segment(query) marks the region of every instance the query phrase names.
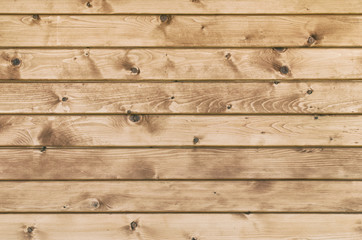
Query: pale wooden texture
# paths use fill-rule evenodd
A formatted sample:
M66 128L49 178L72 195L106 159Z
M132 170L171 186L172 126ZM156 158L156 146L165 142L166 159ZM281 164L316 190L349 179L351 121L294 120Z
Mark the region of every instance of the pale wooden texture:
M92 239L103 240L125 239L134 240L156 240L160 239L189 240L193 238L203 240L233 240L238 239L251 240L289 240L293 239L324 240L328 239L349 240L360 240L362 236L361 227L362 218L360 214L231 214L92 214L7 214L0 216L0 238L8 240L26 240L30 239L53 240L88 240ZM131 229L131 222L137 223L137 228ZM29 234L28 228L33 229Z
M228 179L362 179L362 149L358 148L251 148L247 149L239 148L203 148L185 149L171 148L159 149L155 148L95 149L56 149L50 148L40 149L0 149L0 180L44 180L101 179Z
M238 83L212 82L194 83L186 82L172 83L168 82L162 83L70 83L2 83L0 89L0 113L126 113L130 111L134 113L159 113L166 114L181 113L186 114L205 113L254 113L278 113L282 114L297 113L309 114L314 113L362 113L362 82L358 81L327 81L323 82L252 82Z
M310 46L362 46L362 16L337 16L333 15L313 16L243 16L237 15L233 16L221 15L195 16L176 15L172 16L146 15L105 15L95 16L75 15L71 16L65 15L43 15L34 17L33 15L0 15L0 46L42 46L81 46L85 47L98 46L128 46L132 47L137 46L178 47L182 46L195 47L258 47L273 46L277 47ZM315 39L314 43L307 41L311 35Z
M30 181L0 182L0 212L249 212L362 212L362 181L268 181L65 181L53 181L49 182L37 181Z
M197 80L214 80L249 79L253 80L272 79L357 79L362 77L362 48L300 49L287 49L284 53L270 48L252 49L153 49L4 49L0 51L0 79L27 79L40 80L44 79L57 80L70 80L74 79L83 80L93 79L98 80L126 79L131 80L170 80L174 79ZM13 66L11 61L18 58L21 64ZM289 71L284 74L280 71L284 65Z
M176 116L160 115L124 115L96 116L92 115L84 116L46 116L38 115L32 116L20 115L10 116L0 116L0 146L37 146L41 145L52 146L181 146L185 145L190 146L234 146L272 146L276 145L291 146L299 145L306 146L362 146L361 138L362 134L362 116L285 116L225 116L221 115L211 116L195 115L191 116L185 115Z
M136 14L165 13L188 14L269 14L307 14L330 13L362 13L362 3L358 0L349 0L346 2L339 0L302 0L304 1L278 0L271 1L267 0L171 0L134 0L130 1L112 0L50 0L45 1L41 0L0 0L0 13L4 14L15 13L28 13L30 14L39 13L88 14L86 13L97 14L127 13Z

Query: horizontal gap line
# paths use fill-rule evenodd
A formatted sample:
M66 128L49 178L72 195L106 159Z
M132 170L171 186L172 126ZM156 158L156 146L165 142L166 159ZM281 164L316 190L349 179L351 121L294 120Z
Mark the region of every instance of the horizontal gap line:
M348 145L271 145L265 146L255 145L251 146L241 145L206 145L200 146L186 145L182 146L170 145L162 145L158 146L152 145L148 145L140 146L142 145L134 146L96 146L98 145L90 146L57 146L37 145L29 145L7 146L0 146L0 150L9 149L41 149L45 146L46 150L53 149L95 149L93 150L100 149L199 149L215 149L222 148L245 149L268 149L272 148L279 149L312 148L342 148L340 149L349 148L356 148L354 149L362 148L362 146Z
M316 211L310 212L305 212L291 211L287 212L283 211L269 211L271 212L265 211L210 211L206 212L200 211L154 211L156 212L150 211L145 212L139 211L130 211L118 212L116 211L102 212L58 212L54 211L34 212L29 211L23 212L10 211L6 212L0 212L0 215L13 214L104 214L102 215L109 214L243 214L247 215L258 214L362 214L362 212L335 212L331 211L325 212L320 212Z
M120 16L135 15L135 16L139 15L154 16L166 14L168 15L179 16L226 16L230 15L235 16L322 16L320 17L329 16L350 16L348 15L357 16L362 16L362 12L338 13L321 12L311 13L301 13L297 12L293 13L224 13L205 13L201 12L189 13L183 13L161 12L156 12L150 13L146 12L142 13L143 12L137 13L132 12L126 13L128 12L116 13L78 13L64 12L60 13L44 12L38 12L34 11L32 12L18 12L20 13L12 12L0 12L0 16L17 16L32 15L36 14L37 15L68 16Z
M116 49L114 48L121 49L181 49L201 49L199 50L208 49L241 49L239 50L248 49L260 49L280 47L291 49L311 49L309 50L318 49L350 49L352 48L357 49L361 49L362 47L361 45L355 45L351 46L347 45L335 46L312 46L296 45L292 46L282 45L257 46L221 46L223 45L215 46L166 46L162 45L158 46L127 46L123 45L113 46L106 46L98 45L100 46L95 45L91 46L81 46L75 45L65 46L14 46L8 45L10 46L0 46L0 49L37 49L46 50L69 49Z
M350 182L355 181L353 182L358 182L362 181L362 178L358 179L314 179L292 178L283 178L277 179L265 178L243 179L186 179L0 179L0 187L2 182L41 182L45 183L50 182L105 182L258 182L262 181L275 182Z
M171 113L148 113L138 112L124 113L126 112L112 113L113 112L106 113L88 112L90 113L85 112L81 113L9 113L5 112L5 113L0 112L0 117L3 116L94 116L104 116L102 117L111 116L128 116L132 115L151 116L208 116L212 117L243 116L280 116L284 117L291 116L297 116L304 117L308 116L312 117L314 116L323 117L358 116L362 116L362 112L358 113L359 112L353 113Z

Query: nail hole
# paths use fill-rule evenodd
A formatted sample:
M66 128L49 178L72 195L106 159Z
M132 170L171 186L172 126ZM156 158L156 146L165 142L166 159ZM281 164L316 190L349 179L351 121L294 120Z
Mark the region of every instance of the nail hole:
M64 102L68 100L68 97L63 97L62 100Z
M34 231L34 227L28 227L27 230L28 233L32 233Z
M170 99L175 99L174 95L173 97L172 95Z
M313 91L314 90L310 89L307 91L307 95L308 93L309 95L313 93Z
M86 5L89 9L90 8L92 7L92 4L89 2L87 2Z
M32 18L35 20L40 20L40 16L38 14L34 14L33 16L32 14Z
M195 144L197 144L199 142L199 138L198 137L194 137L193 142Z
M288 74L289 72L289 68L287 66L283 66L280 68L280 72L283 74Z
M193 237L192 236L191 240L197 240L197 238Z
M46 146L43 146L40 151L43 152L45 152L47 148Z
M137 227L138 225L137 222L133 221L132 221L130 225L133 232Z
M139 68L133 67L130 69L132 74L134 74L138 75L140 72Z
M314 118L316 121L319 117L318 116L314 116Z
M160 18L161 22L165 22L168 21L169 17L166 15L161 15Z
M281 53L286 51L287 49L288 48L280 47L274 47L273 50L278 52Z
M21 61L19 58L15 58L11 60L11 64L14 66L16 66L20 65Z
M315 36L311 35L313 36L309 36L307 42L307 43L311 45L311 44L315 43L316 39Z
M139 115L132 115L129 117L130 121L135 122L141 121L139 120L141 119Z

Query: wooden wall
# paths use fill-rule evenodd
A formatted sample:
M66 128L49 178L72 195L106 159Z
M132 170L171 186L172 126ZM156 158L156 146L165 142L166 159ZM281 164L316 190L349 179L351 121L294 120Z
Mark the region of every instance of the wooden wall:
M362 0L322 0L105 0L0 0L0 240L107 240L124 239L219 240L223 239L286 240L362 240L362 77Z

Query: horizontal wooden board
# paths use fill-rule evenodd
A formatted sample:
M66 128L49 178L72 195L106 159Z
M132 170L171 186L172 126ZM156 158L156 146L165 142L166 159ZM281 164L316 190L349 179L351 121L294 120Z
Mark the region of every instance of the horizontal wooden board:
M289 146L299 145L304 146L362 146L361 138L362 134L362 116L358 115L342 116L256 116L235 116L215 115L211 116L197 115L115 115L103 116L91 115L85 116L17 115L0 116L0 146L120 146L217 146L272 146L276 145Z
M125 113L129 112L136 113L147 113L170 114L176 113L191 114L199 113L203 114L210 113L240 113L244 114L253 113L274 113L285 114L296 113L300 114L321 113L362 113L362 81L294 82L280 82L250 82L240 83L210 82L196 83L184 82L172 83L168 82L162 83L57 83L0 83L0 113Z
M0 212L249 212L355 212L362 212L362 181L272 181L267 181L64 181L53 181L49 182L31 181L0 182Z
M67 14L71 13L94 14L108 14L123 13L140 14L145 13L149 14L156 13L200 14L269 14L305 14L328 13L362 13L362 3L358 0L349 0L347 4L339 0L305 0L301 1L279 0L272 1L264 0L256 0L252 1L248 0L174 0L171 2L168 0L134 0L130 1L108 0L83 0L79 1L69 0L64 0L60 2L56 0L48 0L45 2L41 0L10 0L6 1L0 1L0 14L13 13L27 13L31 14L40 13L55 13Z
M349 240L358 240L362 238L361 227L362 218L360 214L240 214L6 214L0 216L0 238L9 240L30 239L55 240L79 240L100 239L104 240L125 239L136 240L140 239L151 240L162 239L185 240L197 239L218 240L223 239L228 240L239 239L252 240L261 240L270 239L274 240L287 239L297 239L320 240L330 239Z
M356 148L228 148L196 148L190 149L168 148L162 149L158 148L92 149L68 149L41 148L37 149L0 149L0 180L33 180L116 179L138 179L142 180L153 179L362 179L362 148Z
M362 48L297 49L275 50L270 48L252 49L159 49L86 49L4 49L0 50L0 79L5 79L62 80L110 80L114 79L123 80L172 80L176 79L195 80L240 80L251 79L255 80L272 79L357 79L362 77Z
M347 16L326 15L312 16L257 16L223 15L194 16L178 15L98 15L94 16L78 15L0 15L0 46L4 47L15 46L21 47L26 46L48 47L59 46L80 46L84 47L101 46L158 47L259 47L328 46L362 46L362 16L355 15Z

